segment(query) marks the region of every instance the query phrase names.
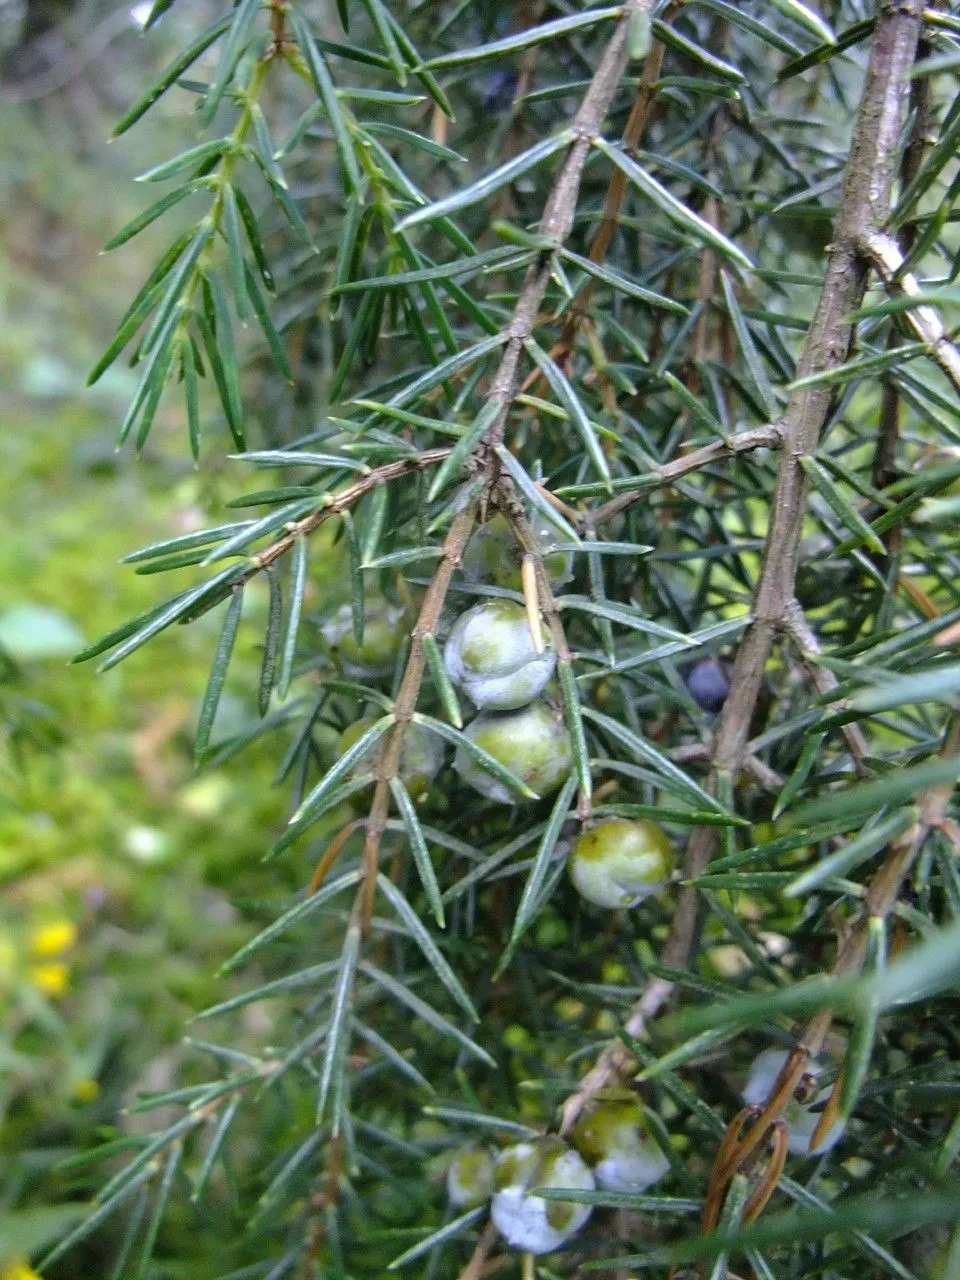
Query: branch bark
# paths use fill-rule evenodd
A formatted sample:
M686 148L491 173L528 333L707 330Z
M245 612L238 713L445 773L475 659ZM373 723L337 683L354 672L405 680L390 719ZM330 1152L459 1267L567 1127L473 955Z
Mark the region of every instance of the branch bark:
M411 648L393 707L394 722L387 731L376 761L374 790L365 830L361 880L351 911L351 926L366 932L373 910L381 841L390 812L390 784L398 776L404 733L415 712L423 680L426 658L423 637L434 632L453 576L477 516L477 500L455 517L443 545L443 554L430 581L411 638ZM628 31L632 14L650 9L654 0L628 0L570 128L573 139L544 207L538 230L556 244L564 242L573 228L582 174L590 149L602 129L610 105L628 62ZM508 411L518 393L518 372L524 342L532 336L542 300L551 278L552 251L545 251L529 269L506 331L507 341L486 400L499 405L499 412L467 463L476 470L478 462L486 481L480 504L490 501L499 487L505 507L514 488L501 471L495 448L502 440ZM347 507L371 487L387 478L388 467L396 468L391 476L423 463L422 458L393 463L363 478L319 511L292 526L253 562L249 574L260 572L290 549L298 537L308 534L332 514ZM537 574L540 597L561 661L569 661L569 650L559 624L548 579L538 558ZM538 555L537 543L521 511L514 521L526 553ZM446 456L449 450L433 450L430 461Z
M590 84L570 127L574 139L548 197L538 228L539 233L560 245L568 238L573 227L583 170L592 145L601 132L606 115L628 63L627 39L631 14L652 9L653 0L629 0L601 58ZM497 474L497 463L491 447L502 442L507 413L518 391L518 376L523 343L532 336L541 303L551 279L552 253L543 253L529 269L507 330L509 337L499 366L493 378L488 400L500 401L502 408L479 448L492 483Z

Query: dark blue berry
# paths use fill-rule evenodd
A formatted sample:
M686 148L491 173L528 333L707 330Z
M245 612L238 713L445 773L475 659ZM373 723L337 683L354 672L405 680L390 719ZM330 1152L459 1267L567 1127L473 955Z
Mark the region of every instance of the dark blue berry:
M687 671L685 679L688 690L701 709L710 713L717 713L722 709L730 688L730 676L728 666L715 657L709 657L695 664Z

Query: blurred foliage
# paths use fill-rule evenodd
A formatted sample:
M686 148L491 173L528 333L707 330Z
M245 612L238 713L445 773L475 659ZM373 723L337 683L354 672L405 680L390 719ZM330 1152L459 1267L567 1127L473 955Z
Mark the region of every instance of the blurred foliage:
M263 847L281 817L281 799L270 786L275 763L265 753L247 753L242 778L232 769L198 776L193 770L191 732L209 661L210 629L180 630L166 637L156 659L94 681L69 661L83 643L154 600L153 581L115 570L131 543L198 526L222 497L224 481L215 460L194 470L158 431L148 456L137 462L114 452L115 419L132 387L122 371L90 394L85 374L110 333L117 296L128 289L151 245L126 256L100 257L105 227L137 203L133 148L106 147L112 106L88 102L82 153L62 95L7 109L0 147L0 424L4 441L0 493L5 529L0 548L0 1112L0 1272L13 1255L33 1253L77 1215L42 1207L62 1200L70 1182L54 1170L64 1153L95 1140L105 1126L136 1131L143 1122L122 1113L139 1091L167 1087L180 1074L184 1024L223 987L212 974L246 934L233 902L278 891L276 873L261 870ZM224 697L216 732L231 733L252 711L240 672ZM141 46L142 56L124 64L115 89L123 93L164 50ZM257 669L254 630L237 646L242 668ZM158 138L182 135L184 122L176 115L156 125ZM78 1258L72 1275L101 1274ZM163 668L179 671L171 686Z

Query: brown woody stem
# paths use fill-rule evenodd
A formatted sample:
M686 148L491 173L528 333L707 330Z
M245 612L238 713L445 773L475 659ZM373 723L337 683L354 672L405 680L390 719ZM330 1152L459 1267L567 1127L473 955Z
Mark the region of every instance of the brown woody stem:
M628 153L636 148L646 128L651 112L664 55L664 44L654 38L643 64L639 88L622 136L622 145ZM605 259L617 225L617 220L628 186L626 175L618 168L614 168L604 201L600 222L588 252L591 262L600 263ZM595 280L591 276L583 284L568 314L561 336L552 353L555 358L562 360L572 349L577 330L586 316L595 286ZM662 16L662 21L668 21L677 6L675 2L669 5Z

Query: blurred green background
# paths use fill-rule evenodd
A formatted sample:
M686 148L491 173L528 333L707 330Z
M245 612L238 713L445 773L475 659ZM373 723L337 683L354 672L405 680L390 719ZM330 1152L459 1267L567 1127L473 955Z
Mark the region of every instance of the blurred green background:
M293 870L263 867L261 856L284 817L282 792L272 787L275 752L255 746L238 763L198 776L192 767L192 730L221 619L214 613L192 628L177 628L109 674L69 663L78 648L169 594L173 587L118 563L124 554L150 541L204 525L245 480L225 459L227 441L211 440L199 469L189 463L179 404L160 416L144 457L114 453L114 440L135 376L121 363L89 391L85 379L161 245L150 233L106 256L101 244L146 202L132 177L194 135L188 95L180 94L130 136L108 146L111 125L188 28L207 20L201 4L144 40L129 9L0 2L0 113L0 510L0 1072L0 1278L18 1280L34 1275L18 1259L59 1224L56 1207L78 1189L59 1162L118 1128L152 1128L158 1117L123 1113L138 1092L170 1088L182 1067L184 1027L191 1014L224 992L216 967L247 935L233 903L289 889ZM256 713L245 701L256 679L225 693L217 735L232 733ZM252 619L247 642L241 635L239 675L256 671L258 629ZM57 1275L90 1274L81 1258Z

